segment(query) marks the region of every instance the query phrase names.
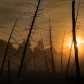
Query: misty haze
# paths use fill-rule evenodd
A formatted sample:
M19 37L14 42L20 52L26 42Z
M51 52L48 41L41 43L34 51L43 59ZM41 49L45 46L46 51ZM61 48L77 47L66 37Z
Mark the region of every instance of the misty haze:
M0 0L0 84L55 84L83 84L84 82L84 28L83 30L84 24L84 1L82 0Z

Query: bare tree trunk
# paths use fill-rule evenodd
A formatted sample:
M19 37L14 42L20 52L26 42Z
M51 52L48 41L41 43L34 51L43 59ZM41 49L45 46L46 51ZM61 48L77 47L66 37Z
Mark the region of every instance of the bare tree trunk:
M43 46L43 50L45 57L47 70L48 74L49 74L48 64L47 59L46 53L44 49L44 43ZM42 34L41 37L42 42L43 44Z
M65 31L64 33L62 45L61 57L61 75L63 72L63 65L62 61L63 55L63 47L64 41Z
M4 57L2 64L0 74L0 78L3 70L4 63L6 58L7 53L10 40L14 29L18 20L20 16L16 19L16 20L11 32L7 45L6 50Z
M73 70L73 69L75 61L76 60L74 60L71 70L71 75Z
M68 75L69 64L70 62L71 57L71 53L73 41L72 41L70 50L68 62L67 66L66 75Z
M80 71L78 59L78 51L76 38L75 27L76 26L75 19L75 0L73 0L72 3L72 17L73 29L73 39L75 52L75 58L76 68L76 72L77 78L79 81L80 77Z
M48 64L47 59L47 55L46 57L45 49L44 52L46 61L46 65L48 74L49 74Z
M10 62L8 58L8 83L10 84Z
M53 57L52 46L52 42L51 31L51 27L50 16L49 18L50 28L49 26L50 30L49 29L50 33L50 42L51 50L51 54L52 58L51 56L52 62L52 64L53 74L57 73L55 71L54 58Z
M29 40L32 30L34 24L37 14L40 3L41 0L38 0L38 4L35 12L31 26L28 36L25 46L25 47L22 58L20 66L18 71L17 78L21 77L20 76L23 63L25 56L27 48L27 47Z

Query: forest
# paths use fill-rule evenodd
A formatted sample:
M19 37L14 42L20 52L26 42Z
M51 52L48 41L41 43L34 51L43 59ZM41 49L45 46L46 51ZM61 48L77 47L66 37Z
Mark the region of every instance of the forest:
M84 45L84 42L81 40L76 39L78 38L76 33L78 33L77 30L78 28L79 30L79 25L77 22L79 14L80 2L80 0L79 1L77 7L77 16L75 13L75 0L72 0L71 7L72 7L71 10L72 17L69 18L72 19L72 24L71 32L67 33L67 36L66 33L66 29L68 28L64 28L63 35L60 31L60 34L57 30L57 28L54 28L53 25L54 22L51 21L54 21L50 18L54 17L49 13L47 20L48 20L48 24L46 24L46 21L43 21L47 18L43 15L43 11L46 9L43 7L44 0L38 0L34 3L27 2L24 4L30 5L32 10L32 14L30 11L25 13L26 9L23 11L16 11L17 15L16 19L12 26L12 28L8 30L5 30L9 27L5 27L2 23L1 28L1 29L6 28L2 33L5 33L5 38L7 34L8 35L8 39L6 38L6 40L2 39L0 39L0 84L44 84L55 84L53 83L60 84L83 84L84 80L84 69L83 65L84 63L83 58L84 54L83 49L79 46ZM71 39L70 37L71 43L69 40L65 42L65 37L68 36L69 33L73 34L72 35ZM61 35L62 35L61 41L57 41L56 39L57 37L59 39ZM27 21L28 22L24 22L24 17ZM53 33L53 31L57 31L58 32L54 33ZM19 5L23 5L21 4L17 4L17 6ZM39 27L41 21L41 27ZM45 25L49 25L46 28ZM81 49L82 55L80 52ZM44 26L43 24L44 22L45 24ZM61 19L60 22L58 23L61 23ZM63 28L59 29L62 30L62 29Z

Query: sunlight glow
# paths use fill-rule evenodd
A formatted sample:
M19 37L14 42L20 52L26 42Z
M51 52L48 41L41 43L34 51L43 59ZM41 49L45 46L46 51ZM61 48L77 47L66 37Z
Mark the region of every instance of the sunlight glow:
M77 46L79 49L80 45L81 44L84 42L80 40L82 39L78 38L77 39ZM71 49L71 43L70 41L69 46ZM72 48L74 48L74 42L72 45Z

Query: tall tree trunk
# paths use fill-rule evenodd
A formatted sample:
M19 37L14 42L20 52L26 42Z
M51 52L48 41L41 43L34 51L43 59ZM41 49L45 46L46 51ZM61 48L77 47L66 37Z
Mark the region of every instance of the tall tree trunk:
M43 45L43 50L45 57L47 70L48 74L49 74L48 64L47 60L47 56L45 51L44 48L44 43ZM42 34L41 37L42 42L43 44Z
M55 71L54 59L53 56L52 46L52 42L51 31L51 25L50 18L49 16L49 21L50 27L49 25L50 30L49 28L50 36L50 42L51 50L51 54L52 66L53 74L57 73Z
M2 64L0 73L0 77L1 77L4 65L5 60L7 55L8 48L11 37L14 29L18 20L21 15L16 19L16 20L11 32L7 45L4 57Z
M78 51L76 38L75 25L76 27L75 18L75 0L73 0L72 3L72 18L73 30L73 39L75 52L75 57L76 69L76 74L79 81L80 78L80 71L78 59Z
M69 65L71 57L71 53L73 41L72 41L70 50L68 62L67 66L66 75L67 77L68 73Z
M25 46L25 47L22 58L18 72L17 77L18 79L20 76L22 67L25 56L27 48L27 47L29 40L32 30L34 24L37 14L40 3L41 0L38 0L38 4L34 15L32 23L30 29L27 40Z
M8 58L8 83L10 84L10 62Z
M63 46L64 42L65 30L64 33L62 45L61 56L61 75L63 72L63 64L62 59L63 61Z

